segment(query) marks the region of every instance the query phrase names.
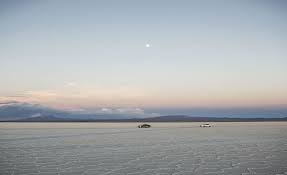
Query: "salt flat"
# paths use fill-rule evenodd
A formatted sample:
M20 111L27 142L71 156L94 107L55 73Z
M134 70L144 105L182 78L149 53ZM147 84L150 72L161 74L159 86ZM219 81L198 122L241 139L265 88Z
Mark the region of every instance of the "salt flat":
M187 175L218 174L222 175L272 174L287 174L287 122L256 122L228 123L210 123L215 127L207 128L199 128L200 123L150 123L152 128L141 129L137 128L138 123L0 123L0 174L6 175L10 174L17 175L55 175L87 175L98 174L109 175L113 174L120 175L126 174L130 175L153 174L163 175L167 174L174 175Z

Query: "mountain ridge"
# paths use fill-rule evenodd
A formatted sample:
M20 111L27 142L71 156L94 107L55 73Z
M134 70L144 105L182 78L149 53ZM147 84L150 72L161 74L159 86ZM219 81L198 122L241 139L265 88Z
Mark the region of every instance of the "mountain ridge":
M245 118L235 117L227 117L223 116L215 117L196 115L178 115L176 114L162 115L159 113L155 115L145 115L145 116L141 113L123 113L95 112L91 112L87 113L82 111L83 112L77 112L54 109L37 104L23 103L15 103L11 104L5 105L0 105L0 121L8 121L31 122L36 121L40 122L53 121L69 121L98 122L192 122L229 121L286 121L286 115L275 115L279 117L270 118L262 116L262 117ZM137 108L137 112L139 111Z
M181 115L169 115L154 117L146 118L142 118L120 119L79 119L59 118L49 115L51 116L41 116L33 117L17 120L4 121L0 121L1 122L254 122L263 121L261 122L268 121L287 121L287 117L283 118L229 118L201 117L196 117Z

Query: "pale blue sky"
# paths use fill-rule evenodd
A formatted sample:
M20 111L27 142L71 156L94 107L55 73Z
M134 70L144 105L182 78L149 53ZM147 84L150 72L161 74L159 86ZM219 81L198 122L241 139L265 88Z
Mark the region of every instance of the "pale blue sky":
M264 1L132 1L6 1L0 0L0 95L3 100L12 100L34 101L50 105L73 106L77 107L99 105L166 106L266 106L287 105L287 2L275 0ZM152 46L148 48L144 47L147 43Z

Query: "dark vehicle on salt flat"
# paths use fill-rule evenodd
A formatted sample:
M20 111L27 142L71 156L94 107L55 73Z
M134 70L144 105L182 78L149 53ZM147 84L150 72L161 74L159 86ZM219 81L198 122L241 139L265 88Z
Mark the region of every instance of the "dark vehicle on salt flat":
M152 126L148 124L142 124L137 126L139 127L137 128L150 128Z

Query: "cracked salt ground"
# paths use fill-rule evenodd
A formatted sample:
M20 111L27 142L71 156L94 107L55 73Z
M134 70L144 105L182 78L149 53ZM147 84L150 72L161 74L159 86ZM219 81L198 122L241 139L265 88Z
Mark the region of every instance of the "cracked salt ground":
M19 123L0 123L0 175L98 175L148 175L152 174L159 175L202 175L206 174L235 175L246 175L251 174L266 175L287 174L287 122L263 122L261 123L212 123L216 127L208 128L199 128L199 123L154 123L151 128L144 130L136 128L137 123L120 123L116 124L102 123L27 123L23 125Z

